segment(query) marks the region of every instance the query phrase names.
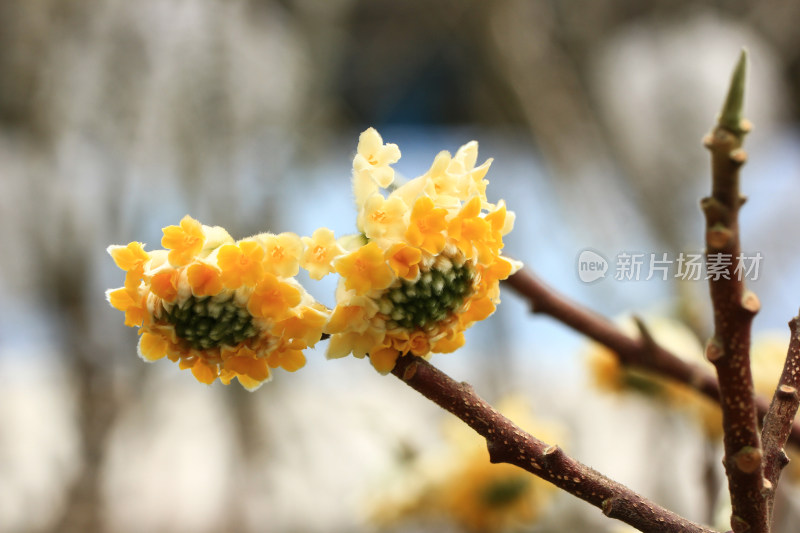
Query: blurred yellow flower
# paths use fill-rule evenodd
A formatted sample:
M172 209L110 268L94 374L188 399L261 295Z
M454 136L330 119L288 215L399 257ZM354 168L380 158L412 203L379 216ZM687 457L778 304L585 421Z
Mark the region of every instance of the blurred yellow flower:
M400 355L407 353L425 357L434 352L443 353L452 352L464 343L464 330L492 314L499 299L499 282L520 268L520 264L501 255L503 236L513 229L513 216L502 201L496 205L489 203L485 195L488 162L476 169L477 143L472 142L460 148L455 157L444 151L437 155L430 169L422 175L395 189L392 165L401 155L396 145L385 145L376 130L370 129L361 134L357 156L353 162L353 186L358 212L356 222L362 238L339 243L346 251L329 261L342 278L337 293L337 305L326 331L332 335L328 357L340 357L351 353L360 358L368 353L375 368L383 373L390 372Z
M505 463L491 464L484 440L461 423L449 419L445 429L445 442L443 448L426 454L409 462L395 481L400 490L388 483L372 504L372 517L379 525L391 525L410 520L449 520L462 530L480 533L506 532L529 529L546 511L557 490L553 485L515 466ZM559 442L564 437L562 428L533 419L526 403L519 398L508 398L498 403L498 409L523 429L548 442Z
M778 384L788 351L790 336L788 330L786 332L778 331L769 331L754 335L751 348L751 361L754 386L757 393L771 400Z
M718 440L722 438L722 418L719 405L687 385L673 381L643 370L623 367L615 354L603 346L593 343L587 351L587 363L595 385L602 390L619 393L636 392L657 400L668 406L691 414L700 422L701 428L709 439ZM782 371L788 348L789 333L768 332L754 335L751 348L751 365L755 391L769 400L773 395ZM703 366L711 374L716 375L713 365L705 358L702 347L694 334L683 324L674 320L659 318L647 322L648 330L658 343L689 362ZM637 334L635 324L631 321L620 324L622 329L632 336Z
M222 228L204 226L187 215L179 225L165 228L162 243L170 249L146 252L140 243L109 247L109 252L117 265L127 272L125 287L107 291L107 297L112 306L124 312L126 325L140 327L139 355L145 360L154 361L165 357L192 371L196 379L208 385L218 378L227 385L234 378L251 391L271 377L271 369L279 367L294 372L305 364L304 349L315 344L321 337L329 312L312 298L288 273L297 271L303 247L299 237L288 234L275 235L263 234L236 242Z
M709 439L716 440L722 436L721 413L718 405L713 401L698 393L687 385L670 380L648 371L636 368L623 367L615 353L598 344L592 342L587 353L587 362L595 384L599 389L611 392L622 393L633 392L655 400L671 408L681 410L695 417L702 429ZM689 362L703 366L711 373L715 372L713 366L705 359L703 347L693 332L684 324L676 320L659 317L646 321L647 330L659 344ZM640 334L635 324L631 319L620 323L620 328L632 337Z

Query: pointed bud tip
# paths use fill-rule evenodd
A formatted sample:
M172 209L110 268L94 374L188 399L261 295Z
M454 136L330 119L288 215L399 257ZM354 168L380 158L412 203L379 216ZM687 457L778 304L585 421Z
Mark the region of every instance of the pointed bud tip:
M744 134L749 130L742 116L746 80L747 50L742 48L740 55L732 76L725 103L718 119L718 125L738 134Z

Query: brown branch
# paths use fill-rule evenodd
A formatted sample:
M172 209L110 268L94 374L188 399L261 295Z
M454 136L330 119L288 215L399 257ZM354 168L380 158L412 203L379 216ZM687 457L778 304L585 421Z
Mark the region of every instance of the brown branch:
M767 500L769 514L771 518L776 487L782 470L788 463L788 458L784 450L792 426L793 421L800 406L800 373L800 314L789 322L791 333L791 338L787 356L779 382L768 412L764 419L764 423L761 436L764 450L764 477L768 483Z
M749 352L751 323L760 305L755 295L745 289L743 278L736 268L741 256L738 219L738 212L746 199L739 192L739 169L747 159L741 143L750 126L741 116L746 56L743 52L731 83L728 97L716 127L704 140L704 145L710 150L712 159L712 195L702 200L701 205L706 218L706 265L718 267L714 276L709 275L709 286L714 315L714 334L707 344L706 355L716 368L719 382L724 435L725 466L732 506L731 526L735 532L769 533L760 434L755 404Z
M702 366L688 362L657 344L652 338L632 338L622 331L611 321L599 314L582 306L558 293L529 271L523 268L505 282L529 302L532 312L547 315L612 350L624 366L646 370L688 385L712 400L719 402L719 386L716 378ZM795 423L789 427L789 441L800 446L800 424ZM766 414L769 405L766 399L759 397L755 400L760 418Z
M600 509L608 517L620 520L644 532L660 533L681 532L711 533L711 530L687 520L643 497L622 485L569 457L557 446L548 445L523 431L493 408L475 393L470 385L457 382L421 358L408 355L399 358L392 373L416 391L459 418L486 439L492 463L513 464L549 482Z

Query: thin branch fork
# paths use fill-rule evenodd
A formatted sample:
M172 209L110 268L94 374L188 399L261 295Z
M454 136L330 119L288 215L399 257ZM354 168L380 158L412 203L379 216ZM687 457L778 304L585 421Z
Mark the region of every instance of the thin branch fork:
M778 385L768 412L765 418L761 436L764 450L764 476L767 483L767 504L771 520L776 487L782 470L788 463L788 458L784 450L795 417L800 406L800 348L800 314L789 322L791 337L786 360Z
M400 357L392 373L416 391L459 418L486 439L492 462L513 464L551 483L602 510L605 515L625 522L641 531L655 533L712 533L714 531L689 521L646 499L624 486L569 457L557 446L548 445L523 431L493 408L475 393L470 385L457 382L421 358L411 355Z

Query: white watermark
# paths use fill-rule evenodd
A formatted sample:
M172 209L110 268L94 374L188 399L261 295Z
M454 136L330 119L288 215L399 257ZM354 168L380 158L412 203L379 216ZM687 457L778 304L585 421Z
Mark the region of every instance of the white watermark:
M709 254L680 252L672 255L666 252L657 252L649 253L621 251L613 259L613 265L600 253L591 249L584 249L579 253L576 266L579 279L585 283L592 283L611 276L618 281L638 281L678 279L686 281L721 280L743 280L756 281L759 277L763 257L760 252L732 254L718 253Z
M599 280L605 278L607 272L609 267L608 261L601 255L593 250L586 249L581 251L578 257L578 275L580 280L585 283L591 283Z

